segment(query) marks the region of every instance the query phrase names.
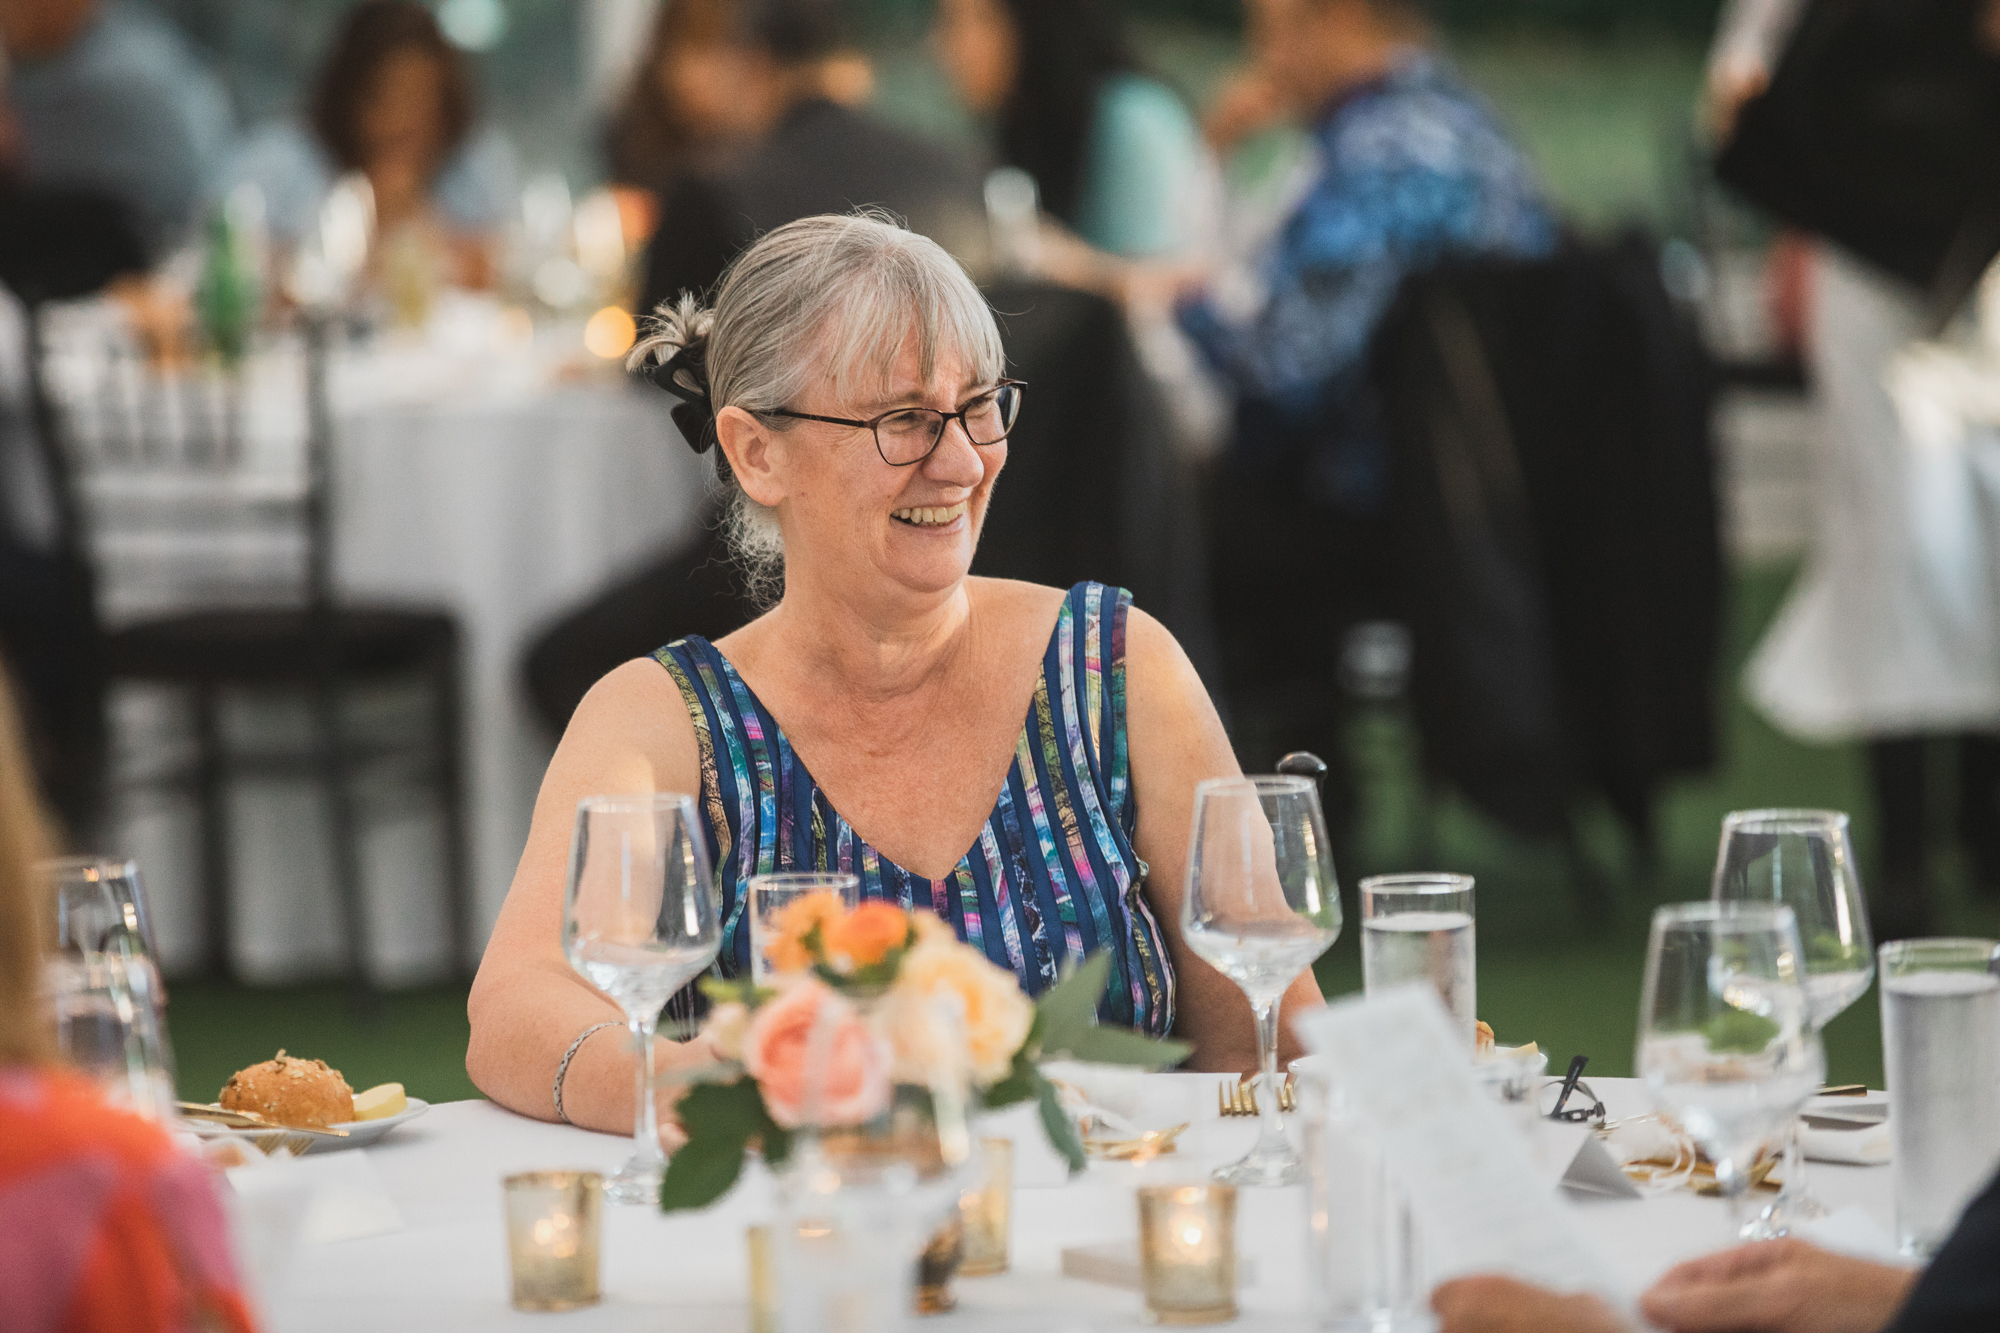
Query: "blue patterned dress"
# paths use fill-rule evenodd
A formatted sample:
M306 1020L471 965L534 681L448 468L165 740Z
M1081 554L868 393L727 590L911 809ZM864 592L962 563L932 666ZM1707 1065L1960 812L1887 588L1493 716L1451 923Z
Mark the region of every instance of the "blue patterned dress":
M998 965L1012 971L1029 994L1040 994L1066 967L1103 948L1112 956L1112 977L1100 1010L1101 1021L1165 1036L1174 1021L1174 977L1161 932L1142 894L1146 869L1131 845L1136 820L1126 736L1124 648L1130 593L1086 581L1068 591L1047 647L1006 782L975 843L947 876L931 881L883 857L831 806L773 718L720 651L699 636L679 640L654 654L680 690L696 733L702 774L701 804L709 852L722 888L725 932L720 964L729 976L748 972L750 946L744 887L750 875L783 871L842 871L859 876L862 898L932 910Z

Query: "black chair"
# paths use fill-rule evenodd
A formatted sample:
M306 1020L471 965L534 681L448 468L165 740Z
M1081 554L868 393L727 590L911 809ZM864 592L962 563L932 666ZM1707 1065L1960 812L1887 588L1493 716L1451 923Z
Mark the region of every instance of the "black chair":
M31 319L30 376L39 426L74 542L86 550L104 545L82 541L92 510L108 504L157 505L162 497L118 493L118 474L204 480L216 485L166 487L183 501L193 496L188 528L198 534L245 515L290 527L302 558L287 584L231 597L210 588L204 606L132 620L102 633L102 655L107 679L180 687L191 696L196 745L193 762L156 784L194 789L199 805L209 971L227 977L234 968L226 783L235 775L307 773L317 780L323 796L349 981L364 998L374 991L366 963L367 923L361 878L356 772L366 763L401 761L441 806L452 970L465 972L469 929L458 626L446 611L350 605L335 596L328 490L334 447L326 368L338 328L324 317L301 320L305 424L302 474L286 486L228 484L241 460L242 386L234 372L156 376L131 353L104 348L104 377L91 395L54 383L44 319ZM218 726L218 698L227 690L302 693L311 701L311 740L304 753L252 756L229 753ZM372 745L356 738L342 716L342 701L352 686L406 679L421 681L427 692L428 734Z

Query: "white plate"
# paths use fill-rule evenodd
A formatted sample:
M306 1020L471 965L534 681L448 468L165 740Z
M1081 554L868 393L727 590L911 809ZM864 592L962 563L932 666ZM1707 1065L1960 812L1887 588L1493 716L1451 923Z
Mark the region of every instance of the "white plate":
M347 1123L334 1127L348 1131L346 1137L312 1135L302 1155L366 1147L375 1144L397 1127L425 1113L429 1108L429 1102L410 1096L406 1109L396 1115L375 1120ZM236 1128L192 1118L183 1118L182 1127L205 1139L242 1138L255 1142L294 1132L280 1129Z
M1889 1111L1888 1095L1885 1091L1875 1090L1859 1096L1816 1096L1808 1100L1802 1112L1807 1118L1859 1125L1876 1124L1887 1118Z

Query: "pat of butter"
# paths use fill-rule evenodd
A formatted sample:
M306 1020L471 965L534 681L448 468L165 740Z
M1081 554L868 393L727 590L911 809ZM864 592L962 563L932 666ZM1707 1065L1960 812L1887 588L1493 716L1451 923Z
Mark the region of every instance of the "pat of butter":
M407 1109L407 1100L404 1088L400 1083L387 1083L354 1095L354 1121L359 1122L387 1118L401 1113Z

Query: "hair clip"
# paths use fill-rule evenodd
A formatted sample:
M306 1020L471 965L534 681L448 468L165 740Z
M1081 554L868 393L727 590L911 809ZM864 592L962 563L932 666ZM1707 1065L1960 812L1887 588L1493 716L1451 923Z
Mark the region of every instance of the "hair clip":
M699 346L683 346L669 359L650 368L645 374L654 385L682 401L670 410L672 418L691 449L698 454L705 453L716 441L714 426L714 407L708 391L703 349ZM701 387L690 388L679 382L676 376L684 369Z

